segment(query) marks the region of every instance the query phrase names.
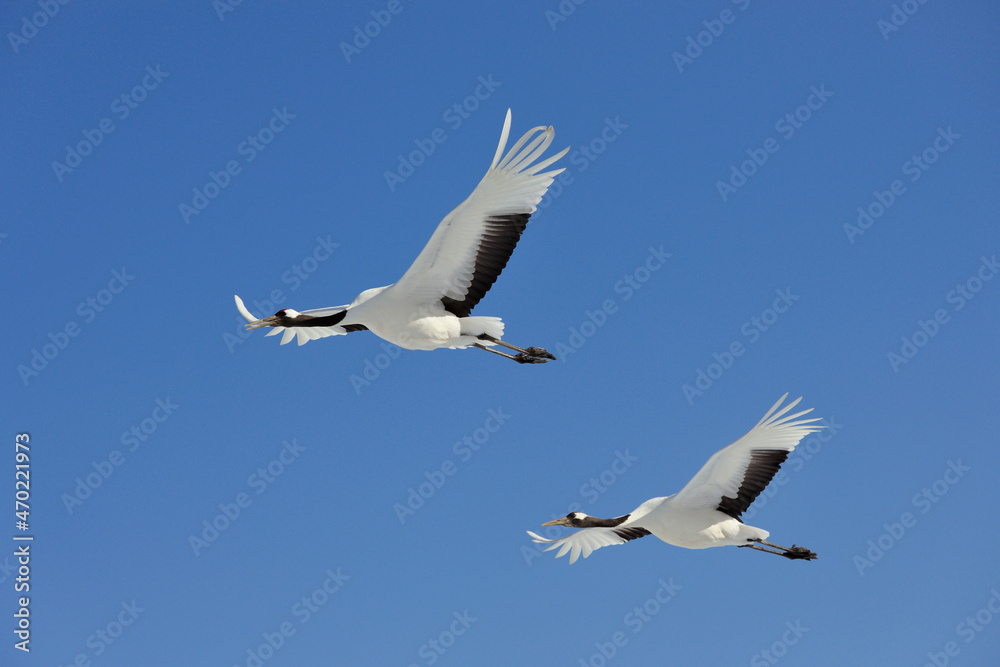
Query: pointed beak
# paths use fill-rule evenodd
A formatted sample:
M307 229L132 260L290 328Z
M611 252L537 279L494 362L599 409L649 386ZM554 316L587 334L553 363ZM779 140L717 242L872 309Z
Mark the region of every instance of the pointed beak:
M259 320L255 320L250 322L245 325L246 329L250 330L267 326L276 326L277 320L278 320L277 316L271 316Z
M558 519L541 524L542 527L561 525L568 525L568 521L567 517L563 517Z

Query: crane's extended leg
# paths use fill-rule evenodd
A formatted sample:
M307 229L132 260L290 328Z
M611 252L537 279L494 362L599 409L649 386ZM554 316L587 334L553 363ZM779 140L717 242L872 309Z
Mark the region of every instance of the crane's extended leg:
M528 355L522 352L515 355L508 354L494 349L488 346L482 345L477 343L472 346L515 361L522 364L527 363L535 364L540 363L547 363L547 360Z
M790 548L785 547L778 545L759 539L747 540L754 544L738 545L741 548L750 548L783 556L790 559L803 559L808 560L817 559L818 557L815 553L806 548L794 545ZM761 544L780 550L780 551L765 548L758 545Z
M556 360L556 357L543 348L535 347L522 348L505 342L501 340L483 333L479 338L484 340L488 340L494 343L516 351L523 355L530 357L535 357L541 359Z

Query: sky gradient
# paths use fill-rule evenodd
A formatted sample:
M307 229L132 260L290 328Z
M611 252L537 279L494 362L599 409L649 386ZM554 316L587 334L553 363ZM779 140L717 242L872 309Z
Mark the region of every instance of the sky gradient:
M0 252L7 344L2 366L6 472L0 475L0 504L14 508L17 433L30 435L30 530L19 531L8 513L0 564L3 665L678 665L993 664L1000 655L1000 542L991 513L998 466L1000 327L997 134L1000 10L992 3L843 2L784 7L747 0L667 5L583 3L245 2L95 3L16 0L0 8L3 132ZM470 193L489 166L509 107L512 142L534 126L552 125L563 166L502 275L473 313L503 317L509 343L547 347L559 361L523 367L477 350L401 351L367 332L283 347L260 331L244 332L234 293L257 315L338 305L401 276L444 216ZM575 509L610 518L681 488L712 453L746 433L786 391L828 427L805 440L745 518L781 544L801 544L820 554L816 562L791 561L743 549L682 550L651 537L599 551L573 565L538 550L524 532ZM30 535L30 654L16 649L16 536Z

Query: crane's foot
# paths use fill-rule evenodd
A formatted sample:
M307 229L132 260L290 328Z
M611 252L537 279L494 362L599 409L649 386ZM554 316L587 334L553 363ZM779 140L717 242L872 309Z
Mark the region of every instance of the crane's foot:
M531 364L547 363L547 359L536 357L523 352L509 357L511 358L519 363L524 364L526 363Z
M806 548L797 546L793 544L794 545L781 555L787 558L792 559L799 559L812 560L818 558L817 554Z
M511 344L486 334L481 334L477 337L482 340L487 340L495 344L517 352L517 355L512 355L494 350L487 346L477 344L476 346L517 361L520 363L544 363L548 360L556 360L556 357L543 348L537 347L522 348Z
M800 559L809 560L818 559L818 555L806 548L794 545L790 548L771 543L758 538L759 539L748 539L748 544L736 545L741 548L748 548L778 555L791 559ZM761 544L774 549L764 548Z

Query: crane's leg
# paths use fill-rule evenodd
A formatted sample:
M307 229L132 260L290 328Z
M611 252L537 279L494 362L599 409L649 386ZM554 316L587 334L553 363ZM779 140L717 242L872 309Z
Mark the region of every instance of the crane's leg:
M790 548L785 547L758 539L747 540L754 544L737 545L741 548L749 548L783 556L790 559L801 559L810 560L819 558L816 554L808 549L794 545ZM758 545L762 544L779 550L768 549Z
M556 357L543 348L535 347L522 348L505 342L501 340L483 333L479 338L484 340L488 340L496 344L516 351L519 353L528 357L535 357L541 359L556 360Z
M488 346L482 345L477 343L472 346L521 363L530 363L534 364L539 363L546 363L548 360L528 355L523 352L513 355L496 350Z
M745 544L743 545L738 545L738 548L749 548L762 551L769 553L780 555L784 555L784 552L769 549L753 544Z

